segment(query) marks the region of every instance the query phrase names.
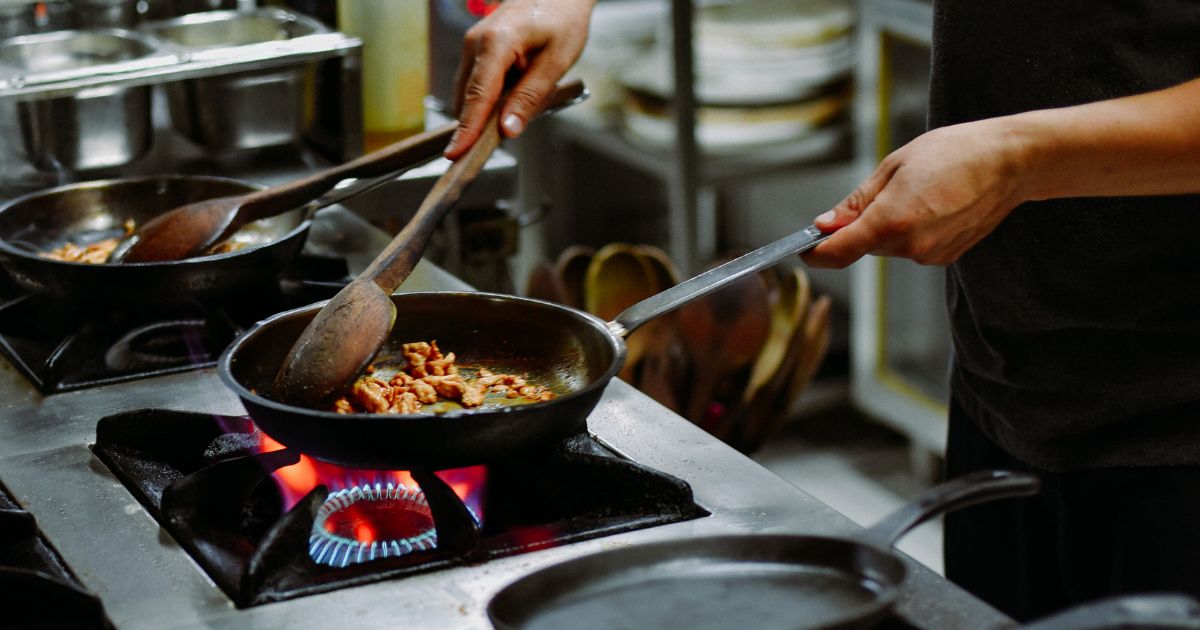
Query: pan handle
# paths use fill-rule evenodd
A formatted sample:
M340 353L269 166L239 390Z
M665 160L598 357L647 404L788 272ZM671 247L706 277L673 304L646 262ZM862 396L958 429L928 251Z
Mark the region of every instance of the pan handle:
M1200 604L1192 597L1180 594L1164 593L1120 596L1078 606L1018 627L1022 630L1096 630L1126 628L1195 630L1200 629Z
M1040 489L1040 482L1037 476L1027 473L998 470L990 470L971 473L946 482L930 489L916 499L893 512L867 530L867 538L885 548L890 548L902 536L916 526L935 516L983 502L1004 498L1032 495Z
M691 278L629 307L606 325L614 335L624 337L651 319L670 312L685 304L749 275L762 270L792 255L805 252L826 239L832 233L823 233L814 226L809 226L722 265Z

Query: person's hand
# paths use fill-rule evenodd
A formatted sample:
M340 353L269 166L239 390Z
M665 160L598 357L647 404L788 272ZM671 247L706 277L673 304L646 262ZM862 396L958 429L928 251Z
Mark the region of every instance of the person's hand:
M458 69L454 107L459 119L459 125L444 153L451 160L461 157L481 134L483 126L495 106L502 107L499 116L503 136L511 138L520 134L559 80L579 57L586 42L593 0L505 0L496 11L470 28L465 35L462 60ZM505 79L512 71L520 75L503 104L498 102L505 87Z
M1009 119L992 119L936 129L926 133L889 155L850 195L816 219L815 225L824 232L836 231L823 243L801 256L812 267L844 268L868 254L907 258L922 264L941 265L951 264L992 231L1011 210L1026 199L1022 188L1023 151Z

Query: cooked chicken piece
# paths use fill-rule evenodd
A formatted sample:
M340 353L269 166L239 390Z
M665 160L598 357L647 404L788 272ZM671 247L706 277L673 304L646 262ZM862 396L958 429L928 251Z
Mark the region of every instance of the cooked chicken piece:
M391 406L392 402L391 398L392 390L387 384L374 377L364 377L355 382L351 393L355 400L365 411L373 413L381 413L387 411Z
M467 380L459 371L454 352L443 354L435 341L403 344L402 351L407 364L386 381L370 375L375 372L374 365L368 366L366 374L355 383L350 394L335 401L333 410L339 413L419 413L423 404L433 404L442 399L456 401L468 408L482 406L488 393L504 394L508 399L525 398L534 402L553 399L554 395L548 388L528 383L525 376L497 373L485 368L479 368L475 379Z
M486 388L476 383L469 383L465 386L460 403L464 406L469 408L481 406L484 402L486 394Z
M438 391L426 380L413 380L411 386L411 390L420 402L426 404L432 404L438 402L439 396Z
M421 408L421 404L416 395L410 392L406 392L398 395L392 407L388 411L393 413L404 414L414 414L419 412Z
M454 353L452 352L439 359L428 359L425 364L427 373L432 375L441 376L458 374L458 368L454 363L456 358Z
M42 257L70 262L79 262L91 264L101 264L107 261L120 241L116 238L110 238L82 247L69 242L51 251L40 253Z
M465 383L460 375L436 376L425 376L422 380L433 386L439 395L445 398L457 401L461 401L465 387Z

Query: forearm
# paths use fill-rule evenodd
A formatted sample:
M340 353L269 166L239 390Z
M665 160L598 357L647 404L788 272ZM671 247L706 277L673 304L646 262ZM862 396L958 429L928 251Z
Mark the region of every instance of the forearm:
M1030 200L1067 197L1176 194L1200 192L1200 78L1168 89L1122 98L1071 107L1036 111L995 119L996 124L1003 125L1013 144L1022 197Z

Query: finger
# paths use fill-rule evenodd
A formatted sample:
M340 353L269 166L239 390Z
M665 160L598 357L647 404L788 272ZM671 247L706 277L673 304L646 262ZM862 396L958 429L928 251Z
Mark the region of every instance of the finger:
M514 138L520 135L535 115L540 112L547 97L556 87L556 83L568 69L567 65L559 62L549 53L545 51L534 58L529 68L509 93L507 100L502 105L500 117L502 130L506 137Z
M875 249L878 239L877 232L869 219L865 218L853 222L838 230L826 240L816 247L800 256L807 265L818 268L845 268Z
M493 39L486 39L476 47L478 51L470 65L468 76L460 91L461 104L458 110L459 123L444 153L445 157L454 160L462 156L482 133L483 125L495 107L503 90L505 73L517 62L516 56L506 53L507 48L504 44Z
M832 208L814 219L814 224L823 232L836 231L848 225L859 217L865 209L878 195L890 180L895 171L890 162L885 161L867 178L856 187L851 193Z
M471 37L464 37L461 60L457 68L454 83L454 91L452 99L452 112L456 117L461 110L463 105L463 94L472 70L476 54L475 49L475 40Z

